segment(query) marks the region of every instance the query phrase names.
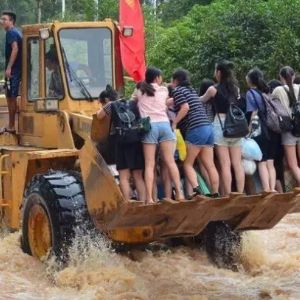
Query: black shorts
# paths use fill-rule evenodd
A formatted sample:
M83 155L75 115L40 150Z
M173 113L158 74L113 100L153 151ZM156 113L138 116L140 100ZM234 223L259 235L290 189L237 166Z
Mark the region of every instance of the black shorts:
M124 144L116 143L115 153L115 157L117 170L122 170L126 169L135 170L143 170L144 168L144 159L142 143L140 141L139 143L129 144Z
M19 88L21 80L21 72L19 71L15 71L11 73L13 74L9 80L6 79L6 97L13 98L17 98L19 95Z
M263 135L256 137L253 139L256 141L260 148L262 152L263 156L261 161L274 160L276 157L277 152L280 145L280 142L275 134L271 133L270 132L270 136L267 138Z
M272 160L275 159L276 154L276 150L273 143L271 142L272 141L267 139L262 135L259 136L254 138L254 139L258 145L263 155L261 162L262 161Z
M284 150L283 146L281 142L281 136L279 133L277 139L278 142L276 146L275 147L275 157L274 164L276 171L276 179L279 180L284 181Z

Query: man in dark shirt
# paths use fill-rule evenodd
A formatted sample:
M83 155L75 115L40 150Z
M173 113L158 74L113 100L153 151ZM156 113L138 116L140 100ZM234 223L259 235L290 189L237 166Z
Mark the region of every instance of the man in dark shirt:
M3 12L1 18L1 22L3 27L6 32L5 53L5 72L6 92L6 96L8 105L9 115L9 122L8 127L0 129L0 134L6 132L11 133L15 133L15 117L17 110L17 97L19 93L19 87L21 79L22 57L22 35L15 27L16 18L16 14L12 12Z

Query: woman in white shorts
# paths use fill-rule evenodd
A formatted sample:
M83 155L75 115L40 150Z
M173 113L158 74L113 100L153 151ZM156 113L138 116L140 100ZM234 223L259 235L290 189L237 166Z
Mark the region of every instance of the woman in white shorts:
M292 116L292 110L291 108L295 102L299 101L299 85L293 84L295 77L295 72L291 67L287 66L280 69L280 78L284 86L280 86L274 89L273 96L279 99ZM300 137L295 137L291 132L287 132L282 134L282 142L284 149L286 160L289 167L296 181L298 186L300 186L300 169L297 157L297 154L300 159Z
M225 196L230 194L232 190L232 179L231 166L234 171L237 191L241 193L244 191L245 177L244 169L242 165L241 148L240 146L241 140L240 138L224 138L222 126L223 128L225 121L226 115L232 102L236 102L239 97L239 91L233 71L233 65L230 61L223 60L216 64L215 73L215 77L218 82L216 86L211 86L207 91L199 100L206 102L210 101L214 108L216 114L213 126L214 126L214 140L216 153L220 167L220 172L223 191L223 195Z

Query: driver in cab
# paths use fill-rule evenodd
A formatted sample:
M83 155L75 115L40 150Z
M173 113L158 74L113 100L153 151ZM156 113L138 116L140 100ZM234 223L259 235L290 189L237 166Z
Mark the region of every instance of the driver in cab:
M48 52L47 52L45 56L47 69L51 72L50 81L49 83L47 96L50 97L61 99L63 96L63 89L61 75L60 73L58 60L56 50L52 46Z

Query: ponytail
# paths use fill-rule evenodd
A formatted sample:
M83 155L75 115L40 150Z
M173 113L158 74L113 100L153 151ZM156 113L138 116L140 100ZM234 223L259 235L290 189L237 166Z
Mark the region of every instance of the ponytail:
M250 81L252 85L256 86L256 87L260 92L265 93L269 93L269 89L267 84L264 80L262 71L260 69L256 68L254 68L249 71L247 75L248 80Z
M229 99L230 98L238 99L238 86L233 69L234 69L234 64L231 62L226 60L222 60L217 63L216 64L216 70L221 72L220 73L220 78L219 83L224 87L226 91L229 95Z
M143 95L145 94L150 97L153 97L155 94L155 89L152 84L155 80L158 77L162 76L162 74L161 70L158 69L153 67L149 67L146 71L145 76L145 81L144 81L141 83L139 88Z
M146 82L147 81L143 81L140 85L140 88L139 88L143 95L145 94L150 97L153 97L155 93L155 89L151 84Z
M114 90L111 85L107 85L105 90L100 93L99 97L99 101L103 104L104 104L111 101L116 101L118 99L118 95L117 91Z
M297 101L297 100L294 89L293 82L295 74L294 70L290 67L288 66L284 66L280 71L280 75L285 81L289 89L288 93L289 99L289 104L291 108Z

